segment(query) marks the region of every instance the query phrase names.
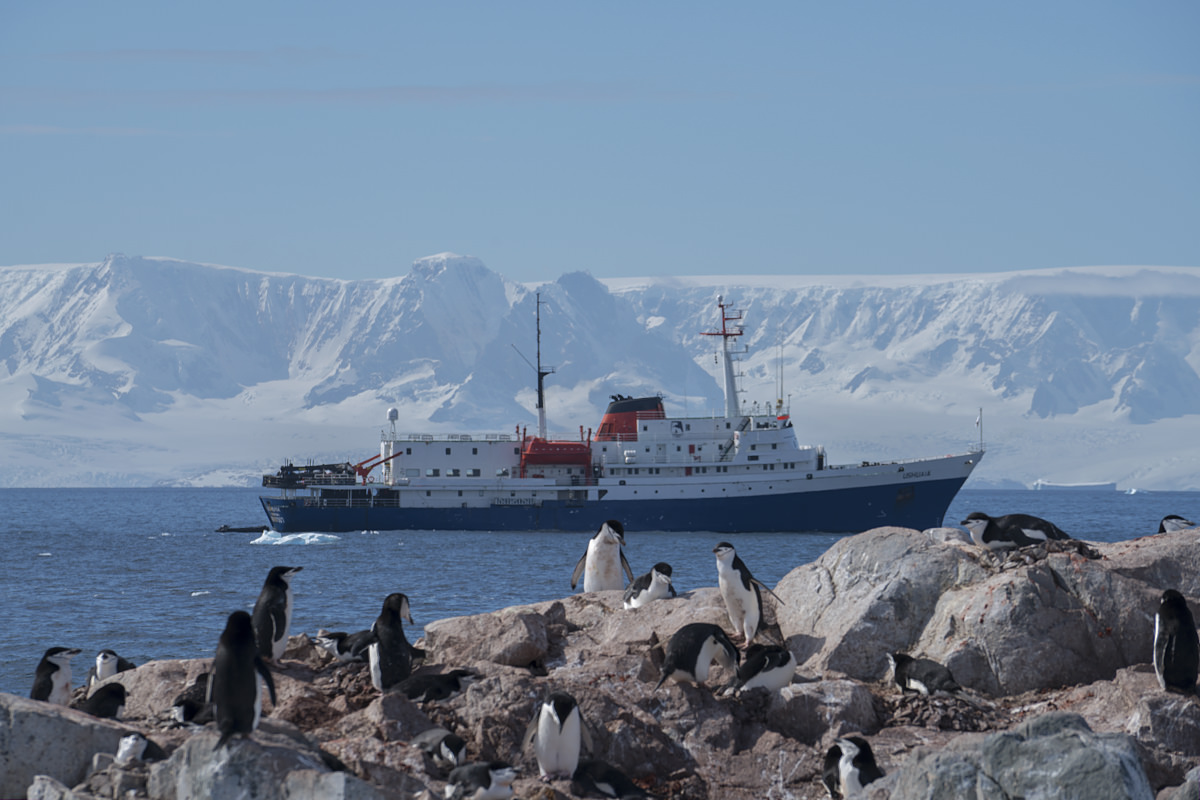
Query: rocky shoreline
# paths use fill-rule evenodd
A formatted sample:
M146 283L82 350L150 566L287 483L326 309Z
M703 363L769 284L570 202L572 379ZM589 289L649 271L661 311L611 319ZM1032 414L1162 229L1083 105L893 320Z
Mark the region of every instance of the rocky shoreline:
M373 689L364 664L340 664L303 634L294 637L274 671L278 697L254 735L215 752L215 729L185 727L171 720L173 699L211 664L211 659L152 662L109 679L126 685L128 701L123 721L100 720L72 709L0 693L0 797L72 798L111 797L384 798L443 797L446 775L411 739L437 726L462 736L470 760L502 760L520 768L514 794L522 798L575 797L572 781L543 782L521 739L538 703L552 691L569 691L577 700L594 745L590 755L617 767L653 798L825 798L821 775L824 753L837 737L858 733L868 739L884 775L862 794L875 799L1005 797L1196 798L1200 743L1200 702L1160 690L1151 663L1154 614L1163 589L1175 588L1191 599L1200 598L1200 556L1195 529L1109 544L1025 548L1009 557L979 550L959 530L882 528L840 540L818 560L790 571L779 583L764 639L786 645L800 663L793 684L778 693L762 689L726 695L732 673L717 666L704 687L670 683L654 692L670 634L689 622L729 625L719 591L707 587L624 611L620 591L598 592L432 623L426 627L424 672L468 669L478 676L459 696L421 703ZM965 691L957 694L905 695L888 679L887 653L915 653L947 664ZM119 740L137 730L166 751L160 761L114 764Z

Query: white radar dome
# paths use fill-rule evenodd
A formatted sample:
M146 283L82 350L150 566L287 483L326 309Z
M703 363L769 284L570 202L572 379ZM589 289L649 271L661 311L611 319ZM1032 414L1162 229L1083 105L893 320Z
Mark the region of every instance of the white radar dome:
M387 420L390 422L394 422L398 420L398 409L393 407L387 410Z

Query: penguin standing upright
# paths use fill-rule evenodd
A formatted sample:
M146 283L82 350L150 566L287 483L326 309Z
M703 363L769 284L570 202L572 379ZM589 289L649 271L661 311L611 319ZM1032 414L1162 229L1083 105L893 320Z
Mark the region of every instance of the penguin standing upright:
M850 736L837 739L827 752L824 761L822 779L827 791L834 800L850 800L860 796L864 787L870 783L882 777L884 773L877 765L868 742L860 736Z
M293 600L291 581L294 576L302 567L275 566L270 570L254 607L252 616L253 626L259 653L265 659L277 660L281 658L286 648L292 614Z
M405 636L402 621L412 622L408 596L402 593L392 593L385 599L381 612L372 626L374 640L368 647L368 658L372 684L381 692L388 690L412 675L412 647Z
M779 599L771 590L755 578L737 554L732 544L720 541L713 551L716 556L719 588L725 603L728 616L734 629L734 638L743 638L742 647L748 647L761 626L762 620L762 602L760 589L766 589L774 598Z
M690 623L683 626L673 634L667 645L661 676L655 687L654 692L668 679L680 682L702 683L706 681L711 664L714 658L726 668L735 669L739 660L738 650L723 629L716 625L708 623Z
M1170 589L1163 592L1155 618L1153 653L1154 668L1161 687L1165 690L1190 694L1195 691L1200 660L1200 644L1194 619L1182 594L1176 590Z
M572 777L578 764L581 746L588 735L582 721L578 704L573 696L564 692L553 692L536 710L524 737L523 748L533 742L542 782L546 782L561 778L568 779Z
M583 578L583 592L589 592L624 589L625 583L621 569L631 583L634 579L632 571L622 549L625 542L623 525L618 520L608 520L600 526L597 532L591 539L584 554L577 563L571 577L571 588L575 589L582 574Z
M59 647L53 647L46 650L35 671L35 679L30 695L31 699L43 701L65 706L69 704L71 696L71 671L70 662L72 658L80 653L79 649Z
M208 700L213 704L218 729L221 735L214 749L220 749L235 734L249 735L257 728L261 715L261 684L258 676L266 683L272 703L277 703L273 678L259 652L250 615L243 611L235 611L229 616L224 630L220 636L214 660Z
M669 595L673 597L678 596L672 583L672 567L663 561L655 564L649 572L636 578L626 589L623 598L623 608L628 609L640 607L657 599L661 599Z

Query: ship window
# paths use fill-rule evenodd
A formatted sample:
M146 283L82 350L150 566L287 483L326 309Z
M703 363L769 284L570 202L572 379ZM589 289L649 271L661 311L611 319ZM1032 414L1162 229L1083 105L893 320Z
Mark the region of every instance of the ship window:
M729 422L726 422L725 425L726 429L729 429L731 426Z
M648 426L645 425L644 424L642 428L643 432L648 431Z
M431 495L431 491L427 490L425 493L427 497L430 497Z
M622 480L619 481L619 485L623 486L626 485L626 481L622 479Z
M472 455L478 455L478 448L474 447L472 449Z
M439 469L435 468L426 470L426 477L435 477L439 476Z
M447 447L446 449L445 447L445 454L447 455L451 455L451 448Z
M462 490L458 490L458 496L461 497L462 495Z
M455 469L451 469L447 471L447 476L452 477L460 477L460 470L456 468Z
M468 477L480 477L481 473L479 468L476 468L468 470Z
M752 444L750 446L750 450L752 451L756 449L756 445Z
M406 448L406 455L412 455L412 448L410 447L408 448Z
M685 430L690 431L690 423L685 425Z
M677 446L677 452L681 452L681 446Z
M756 455L750 455L752 456L748 456L748 460L751 461L757 461L759 457Z
M519 455L520 451L520 448L514 448L513 451L514 455Z

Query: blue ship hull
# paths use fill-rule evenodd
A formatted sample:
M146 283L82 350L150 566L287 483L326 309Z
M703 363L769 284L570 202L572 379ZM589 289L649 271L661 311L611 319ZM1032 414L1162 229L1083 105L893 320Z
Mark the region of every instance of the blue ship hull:
M911 483L769 495L673 500L565 502L547 499L540 505L497 505L479 508L413 508L328 501L313 497L260 497L273 529L284 534L310 531L347 532L367 530L446 530L594 532L607 519L617 519L629 530L737 532L814 532L855 533L882 526L898 526L919 529L941 526L948 507L966 479L965 475L951 479Z

